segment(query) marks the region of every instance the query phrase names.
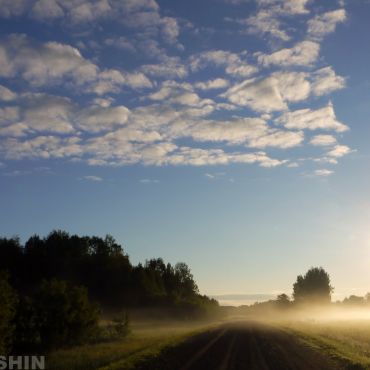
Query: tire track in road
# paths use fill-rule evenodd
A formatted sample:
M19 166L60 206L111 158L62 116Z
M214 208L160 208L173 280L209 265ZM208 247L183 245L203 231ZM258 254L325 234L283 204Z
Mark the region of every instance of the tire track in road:
M227 331L227 329L223 329L219 334L208 343L200 350L187 362L185 366L180 369L181 370L189 370L193 364L203 356L204 356L209 349L223 336L224 336Z
M237 338L237 334L234 334L231 340L224 358L223 362L222 362L220 367L219 370L227 370L231 367L232 367L234 351L235 351L235 343Z
M219 328L193 336L181 344L168 350L158 357L149 360L134 370L340 370L340 366L319 352L302 344L296 337L274 327L254 322L242 322L238 323L226 324Z

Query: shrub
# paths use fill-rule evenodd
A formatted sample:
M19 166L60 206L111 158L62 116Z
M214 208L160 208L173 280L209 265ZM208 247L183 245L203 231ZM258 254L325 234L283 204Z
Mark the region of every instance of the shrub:
M35 296L35 306L37 318L37 324L42 348L53 348L82 343L92 336L96 334L98 328L99 310L96 305L90 303L88 297L87 290L83 287L70 286L66 282L53 279L50 281L44 281Z
M0 274L0 355L7 355L10 351L12 347L14 336L15 325L14 324L14 317L15 317L18 299L16 294L9 283L8 278L8 274L2 271Z
M129 332L129 317L127 312L122 312L112 320L114 324L113 323L113 328L117 336L121 338L122 337L126 336Z

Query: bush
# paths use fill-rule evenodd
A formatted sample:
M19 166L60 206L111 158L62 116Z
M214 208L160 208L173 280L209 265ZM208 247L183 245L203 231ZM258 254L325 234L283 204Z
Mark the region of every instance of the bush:
M12 347L15 327L14 322L18 300L17 296L8 281L8 274L1 271L0 276L0 355L7 355L10 351Z
M97 333L98 329L99 309L94 305L89 302L87 291L84 287L69 286L66 282L53 279L50 281L44 281L35 296L35 307L37 318L37 323L41 347L49 349L82 343Z
M128 312L122 312L112 320L114 324L113 328L116 334L119 338L126 336L129 332L129 317L127 313Z
M15 318L16 329L15 330L14 346L15 350L19 353L30 353L39 350L41 341L38 324L38 315L33 301L30 297L26 296L21 296L19 302Z

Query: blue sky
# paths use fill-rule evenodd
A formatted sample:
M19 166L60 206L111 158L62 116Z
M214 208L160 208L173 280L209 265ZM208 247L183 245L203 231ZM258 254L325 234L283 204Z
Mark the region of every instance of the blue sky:
M184 261L191 266L201 291L210 294L252 293L271 294L290 291L296 276L314 265L322 265L330 274L338 296L370 292L370 176L369 172L370 54L368 44L370 4L366 1L248 0L157 1L153 0L0 0L0 231L3 236L19 235L24 240L33 233L44 235L56 227L78 234L112 234L122 245L135 263L158 255L171 262Z

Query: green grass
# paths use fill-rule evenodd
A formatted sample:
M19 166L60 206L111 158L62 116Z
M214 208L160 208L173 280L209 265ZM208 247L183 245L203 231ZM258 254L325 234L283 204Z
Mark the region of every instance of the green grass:
M157 356L166 348L177 345L190 336L198 332L206 330L212 325L208 324L192 324L188 322L176 323L147 323L139 325L133 325L131 334L120 340L110 342L86 345L64 350L59 350L54 352L47 356L46 363L48 368L55 370L87 370L100 369L98 370L130 369L134 368L137 363L144 360L149 357Z
M370 320L354 320L352 321L326 322L296 322L283 325L284 329L295 335L306 344L322 352L338 362L344 369L370 369Z

